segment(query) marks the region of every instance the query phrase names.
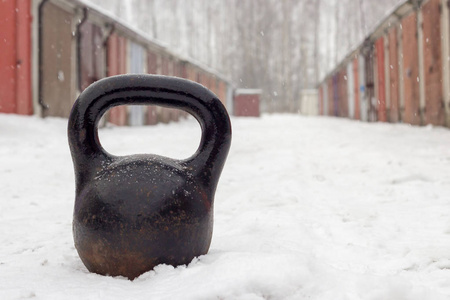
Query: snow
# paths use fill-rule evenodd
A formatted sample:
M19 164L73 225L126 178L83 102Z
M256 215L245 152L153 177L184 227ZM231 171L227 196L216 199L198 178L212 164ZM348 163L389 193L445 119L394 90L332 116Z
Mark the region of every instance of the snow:
M188 266L175 267L162 265L132 281L89 273L80 260L73 245L71 227L74 196L74 181L73 168L66 137L66 119L25 117L2 114L0 118L0 184L1 188L0 233L0 299L256 299L343 299L397 300L450 299L450 133L449 129L434 127L415 127L399 124L370 124L342 119L288 115L275 115L259 118L232 118L233 138L232 147L216 193L214 235L209 253L193 260ZM173 124L144 127L109 127L100 130L100 140L109 152L119 155L134 153L154 153L185 159L195 151L200 139L200 127L193 118Z

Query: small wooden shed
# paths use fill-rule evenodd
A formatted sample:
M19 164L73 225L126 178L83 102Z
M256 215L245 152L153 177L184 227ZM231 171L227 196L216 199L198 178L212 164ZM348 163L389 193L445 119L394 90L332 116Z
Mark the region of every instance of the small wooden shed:
M235 92L233 104L233 114L236 116L247 116L260 117L260 96L262 92L260 89L237 89Z

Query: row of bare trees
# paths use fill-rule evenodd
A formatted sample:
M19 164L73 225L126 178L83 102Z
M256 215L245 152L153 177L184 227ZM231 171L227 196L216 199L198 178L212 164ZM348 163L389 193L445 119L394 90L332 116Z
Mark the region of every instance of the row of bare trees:
M300 93L304 89L313 88L321 77L334 67L350 48L360 42L385 13L401 0L210 0L116 0L110 1L90 0L96 4L102 6L153 37L167 44L180 53L204 63L228 76L237 87L252 88L259 88L263 90L262 110L268 112L296 112L299 108Z

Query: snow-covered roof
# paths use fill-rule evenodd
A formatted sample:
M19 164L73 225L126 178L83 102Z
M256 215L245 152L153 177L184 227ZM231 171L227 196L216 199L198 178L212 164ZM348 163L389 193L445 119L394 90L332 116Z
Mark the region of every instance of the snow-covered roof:
M370 44L377 38L383 34L386 29L392 26L392 24L396 22L411 12L415 5L419 5L425 1L419 0L404 0L396 5L384 15L384 17L369 30L364 39L352 47L350 49L347 55L330 71L317 83L320 87L324 80L337 72L342 66L346 64L363 48L368 44Z
M155 39L150 36L141 30L119 18L107 10L89 1L85 0L65 0L80 6L86 7L90 13L98 14L99 15L108 22L114 23L118 29L126 32L139 40L142 40L142 42L149 43L158 48L168 51L168 45L161 41Z
M213 69L200 62L193 59L184 54L177 53L169 48L167 44L150 36L141 30L119 18L103 8L87 0L63 0L78 6L85 7L88 9L88 14L93 13L98 15L107 22L113 23L115 26L115 30L123 31L128 35L140 42L155 48L183 61L195 66L204 71L230 84L231 84L231 80L216 70Z
M235 92L236 95L243 95L258 94L262 94L262 90L260 89L236 89Z

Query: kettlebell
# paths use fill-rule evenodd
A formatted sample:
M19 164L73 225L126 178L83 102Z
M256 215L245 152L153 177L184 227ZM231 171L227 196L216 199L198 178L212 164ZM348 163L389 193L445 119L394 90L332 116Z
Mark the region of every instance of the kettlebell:
M68 129L68 139L75 171L76 191L73 220L74 244L82 261L89 271L104 275L126 277L131 280L161 264L179 265L188 264L193 258L208 253L213 231L213 205L215 192L231 143L231 124L226 110L217 96L203 86L191 81L179 78L153 75L138 74L109 77L95 82L82 92L74 104L69 118ZM109 153L101 146L98 135L98 124L101 117L109 108L120 105L141 105L150 104L181 109L193 115L201 125L202 133L199 148L190 158L178 160L152 154L138 154L127 156L115 156Z

